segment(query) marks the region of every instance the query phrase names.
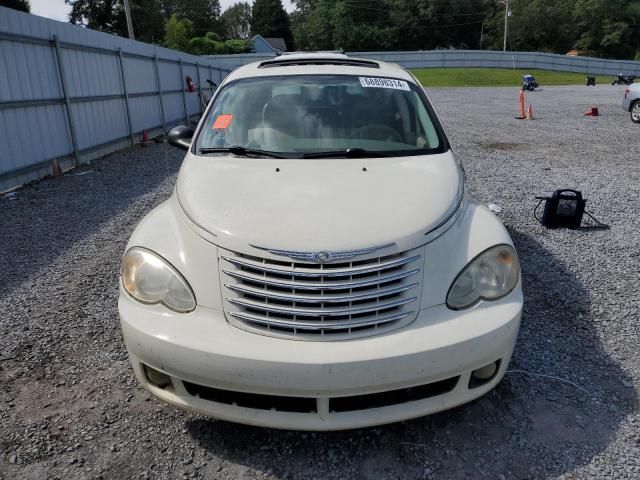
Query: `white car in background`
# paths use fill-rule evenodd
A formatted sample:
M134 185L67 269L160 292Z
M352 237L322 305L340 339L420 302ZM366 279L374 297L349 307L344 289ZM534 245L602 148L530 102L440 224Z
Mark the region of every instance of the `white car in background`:
M462 164L455 158L440 123L422 87L411 73L396 65L333 54L286 55L238 68L222 83L195 131L177 126L169 135L169 142L188 150L173 195L144 218L130 239L122 264L119 309L123 334L137 379L155 396L176 406L228 421L278 428L313 430L348 429L399 421L448 409L480 397L496 386L507 370L518 333L523 302L518 259L508 232L492 213L467 195Z
M623 110L630 113L631 120L635 123L640 123L640 83L633 83L625 89L622 105Z

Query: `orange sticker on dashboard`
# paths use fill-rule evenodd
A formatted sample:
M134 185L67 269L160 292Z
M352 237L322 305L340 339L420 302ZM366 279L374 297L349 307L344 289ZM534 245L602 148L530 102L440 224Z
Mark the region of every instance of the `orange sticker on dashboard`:
M224 115L219 115L216 119L213 125L212 129L227 129L230 124L233 118L233 115L229 114L222 114Z

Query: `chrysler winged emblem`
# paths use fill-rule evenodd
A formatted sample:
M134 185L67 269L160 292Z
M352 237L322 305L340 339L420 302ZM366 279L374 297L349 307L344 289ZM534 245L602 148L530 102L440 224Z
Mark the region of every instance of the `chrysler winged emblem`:
M322 264L334 261L344 261L358 256L372 253L395 245L395 242L355 250L332 252L327 251L307 252L292 251L275 249L253 245L250 246L258 249L263 250L278 256L284 256L296 261L311 262Z

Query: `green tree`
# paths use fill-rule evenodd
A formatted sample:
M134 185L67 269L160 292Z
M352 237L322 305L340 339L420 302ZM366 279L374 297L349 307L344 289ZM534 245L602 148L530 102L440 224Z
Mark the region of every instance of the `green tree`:
M389 5L383 0L370 0L366 2L356 2L348 0L337 1L332 13L334 27L333 40L334 48L354 51L373 50L383 50L388 49L390 42L389 30L390 14Z
M281 0L256 0L252 6L251 27L252 36L258 34L264 37L269 37L284 38L288 50L294 50L293 40L288 15L283 6Z
M251 4L244 2L239 2L227 9L222 15L222 21L224 28L224 33L227 38L238 39L249 39L251 32Z
M122 18L124 14L121 3L116 0L65 0L66 4L71 6L71 10L69 16L69 22L76 25L84 26L91 29L119 35L126 36L126 20L123 24Z
M223 33L223 29L220 17L221 13L221 9L219 0L163 0L162 5L166 19L174 15L179 19L186 19L192 21L192 31L198 35L204 35L208 32L213 32L220 35Z
M596 55L609 58L633 58L640 43L640 0L512 0L511 7L513 14L509 20L509 49L521 51L543 51L563 54L573 48L595 52ZM486 44L489 48L502 49L504 16L504 7L494 2L494 12L486 19Z
M575 9L575 19L578 27L579 35L575 43L576 48L598 51L603 57L624 58L634 58L635 50L640 40L640 30L638 26L640 22L640 6L638 2L633 0L576 0Z
M168 48L187 52L191 52L192 24L191 20L185 19L179 19L174 13L165 24L165 33L164 46Z
M0 6L10 8L12 9L29 13L30 11L30 4L28 0L0 0Z
M72 7L69 18L70 23L87 27L96 30L123 36L128 36L126 21L122 0L65 0L66 3ZM130 0L130 6L134 32L136 39L145 42L161 42L164 30L164 20L162 6L159 0Z
M219 36L212 32L208 32L205 36L192 38L190 42L191 44L191 53L198 55L229 54L248 53L251 49L251 44L248 40L233 39L222 41Z
M303 50L330 50L334 48L333 38L334 30L333 20L336 0L296 0L296 9L291 16L292 29L294 33L294 40L297 48Z

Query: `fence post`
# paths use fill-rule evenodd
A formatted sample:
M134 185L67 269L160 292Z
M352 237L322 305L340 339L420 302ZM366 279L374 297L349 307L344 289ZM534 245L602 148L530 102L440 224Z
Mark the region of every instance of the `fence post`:
M209 66L209 78L212 82L213 80L213 69L210 63ZM212 98L214 91L214 90L212 85L209 85L209 88L210 92Z
M201 82L200 69L199 62L196 62L197 81L198 83L197 89L198 95L198 103L200 107L199 112L201 117L203 113L203 108L201 98Z
M70 133L73 151L74 163L76 167L79 166L79 158L78 153L77 138L71 110L71 104L66 84L66 80L61 53L60 43L57 35L53 36L58 69L61 81L61 86L64 99L67 121Z
M154 54L153 60L154 64L157 92L161 114L162 130L163 135L166 134L166 124L162 94L159 74L158 61L157 54Z
M190 127L190 120L187 105L186 94L183 82L184 82L184 75L182 62L180 58L178 62L179 67L180 83L182 94L183 106L186 125Z
M130 110L129 100L124 67L122 49L118 47L117 54L118 56L123 90L127 119L130 141L131 146L135 145L134 138L133 128Z

